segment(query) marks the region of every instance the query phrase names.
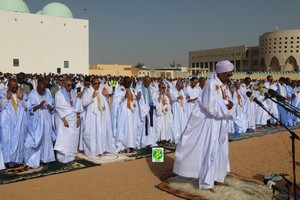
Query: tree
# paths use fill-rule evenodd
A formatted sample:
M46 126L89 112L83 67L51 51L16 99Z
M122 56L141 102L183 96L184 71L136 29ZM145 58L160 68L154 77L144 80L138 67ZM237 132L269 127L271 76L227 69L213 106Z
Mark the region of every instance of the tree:
M177 67L175 68L179 69L177 68L181 67L183 66L179 63L174 62L176 61L172 61L172 63L170 63L170 67L173 68Z
M133 67L136 68L142 68L144 65L144 63L139 62Z

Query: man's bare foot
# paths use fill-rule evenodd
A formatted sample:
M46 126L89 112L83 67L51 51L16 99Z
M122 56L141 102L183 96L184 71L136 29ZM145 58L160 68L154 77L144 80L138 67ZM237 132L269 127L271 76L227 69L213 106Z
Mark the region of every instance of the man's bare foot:
M219 186L228 186L228 185L224 183L218 182L217 183L215 180L214 185Z

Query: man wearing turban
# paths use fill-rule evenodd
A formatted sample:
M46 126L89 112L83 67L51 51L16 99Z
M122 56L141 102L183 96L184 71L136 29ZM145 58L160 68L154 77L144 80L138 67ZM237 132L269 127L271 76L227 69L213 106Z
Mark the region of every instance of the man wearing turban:
M225 61L221 61L216 64L216 70L207 81L197 106L194 107L184 132L177 146L175 154L174 173L186 177L199 178L199 189L212 189L215 184L222 184L227 174L230 170L228 154L228 127L228 120L233 120L235 107L231 101L227 84L233 74L234 67L232 63L226 60Z

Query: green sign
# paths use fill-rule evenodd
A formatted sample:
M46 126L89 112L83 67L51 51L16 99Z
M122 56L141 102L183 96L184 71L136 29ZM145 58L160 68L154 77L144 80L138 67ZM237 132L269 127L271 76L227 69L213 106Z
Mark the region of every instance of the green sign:
M152 148L152 162L164 162L164 148Z

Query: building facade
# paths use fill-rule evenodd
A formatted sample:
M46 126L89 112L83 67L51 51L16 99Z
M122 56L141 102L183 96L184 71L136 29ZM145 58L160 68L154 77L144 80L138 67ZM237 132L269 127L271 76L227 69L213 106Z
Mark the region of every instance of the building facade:
M269 72L278 71L299 71L300 55L299 49L300 41L300 30L279 30L281 31L276 31L265 33L259 37L259 66L262 71L271 71Z
M204 74L210 71L214 71L216 63L221 60L230 60L235 66L235 72L249 72L258 71L262 72L295 71L299 71L300 54L299 52L300 30L276 30L276 31L265 33L259 37L259 46L248 47L245 45L230 47L220 48L205 50L193 51L189 52L189 65L192 75L199 75Z
M14 73L22 72L29 73L73 73L88 74L89 66L89 21L81 19L74 19L71 10L64 5L59 3L51 3L47 5L36 14L31 14L26 4L21 0L1 0L0 5L0 28L1 32L0 42L1 46L0 51L0 71Z
M120 76L132 76L132 67L131 65L127 65L107 64L91 64L89 68L89 74L92 75L99 75L104 76L102 75Z

